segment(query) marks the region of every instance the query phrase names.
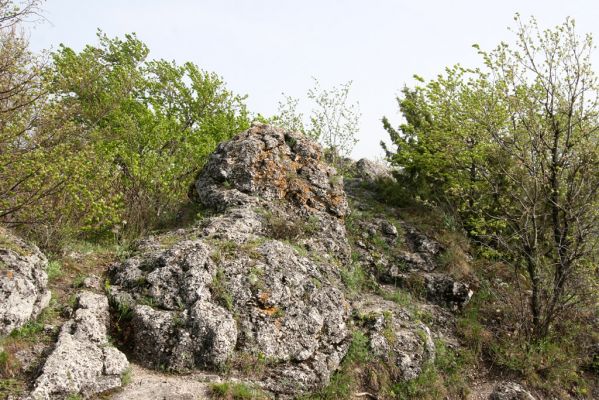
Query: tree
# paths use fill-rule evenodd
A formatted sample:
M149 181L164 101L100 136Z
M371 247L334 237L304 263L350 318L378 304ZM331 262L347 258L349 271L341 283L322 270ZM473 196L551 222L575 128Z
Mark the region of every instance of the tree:
M597 78L591 67L592 40L590 35L582 37L576 34L574 21L570 19L551 30L540 31L534 18L526 24L516 15L517 48L513 49L504 43L491 53L481 52L494 80L497 99L505 107L507 118L502 129L492 130L492 140L512 162L494 169L493 173L508 179L510 190L494 189L501 192L499 213L493 217L507 223L507 233L498 237L498 243L527 273L531 283L530 306L534 338L545 337L556 320L584 303L597 301L596 272L596 261L599 232L599 90Z
M320 141L327 150L334 165L340 166L340 158L349 156L357 141L357 135L359 131L360 112L358 103L348 103L348 98L351 87L352 81L327 89L323 89L318 80L314 78L314 86L308 90L307 96L314 104L309 116L309 123L304 123L304 115L298 111L299 99L286 95L284 101L279 102L278 114L271 118L271 122L289 130L300 131Z
M88 45L79 53L64 45L51 55L51 63L43 64L27 50L26 42L12 29L2 33L0 65L0 111L4 116L0 121L0 221L19 227L22 233L28 233L42 245L60 246L56 239L66 236L106 235L117 229L136 235L172 219L187 200L188 189L197 172L218 143L249 127L244 98L229 91L220 76L202 70L191 62L180 65L163 60L147 60L150 49L133 35L126 35L124 39L110 38L98 32L99 45Z
M52 161L62 153L58 139L58 131L51 134L42 134L36 130L42 119L43 104L47 94L43 84L43 73L46 67L44 59L31 53L21 24L29 19L36 17L39 1L30 0L26 2L0 1L0 221L15 223L22 222L14 216L22 209L37 203L42 199L55 193L64 182L57 178L60 173Z
M190 62L180 65L163 60L147 60L149 49L133 35L126 35L124 39L110 38L98 32L99 46L88 45L79 53L63 45L53 56L53 65L49 75L54 103L64 110L69 110L69 120L79 132L80 154L86 155L75 160L78 170L69 183L70 196L87 229L93 232L106 231L117 225L125 225L128 229L138 233L171 217L186 198L188 188L202 164L218 143L247 128L249 124L243 97L231 93L218 75L203 71Z
M456 65L425 84L411 88L405 87L397 101L406 122L395 129L385 116L382 121L396 149L391 150L385 143L381 143L390 162L401 167L396 175L401 187L408 191L410 196L449 209L460 217L468 233L474 237L484 232L484 226L489 223L483 218L493 204L486 196L489 191L490 176L486 163L495 152L490 140L490 132L504 120L504 110L489 101L490 84L485 75L478 69L472 70ZM425 83L423 79L416 76L418 82Z
M384 124L397 148L396 152L388 151L389 159L401 168L400 178L412 183L416 192L426 200L449 205L458 212L471 236L510 263L518 273L525 272L530 290L522 286L520 294L528 297L529 335L531 340L546 338L554 325L579 307L597 304L597 249L599 231L599 86L590 64L592 45L591 36L578 37L572 19L552 29L541 31L534 20L525 23L516 15L516 47L501 43L492 53L479 50L485 66L471 71L457 66L424 86L406 90L398 102L407 122L395 131L385 118Z

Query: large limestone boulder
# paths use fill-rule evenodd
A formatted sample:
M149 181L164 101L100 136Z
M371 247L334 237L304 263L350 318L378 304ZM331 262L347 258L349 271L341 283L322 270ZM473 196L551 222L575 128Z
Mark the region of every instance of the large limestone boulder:
M337 263L350 255L343 220L348 208L341 179L332 168L321 161L322 154L319 146L297 133L290 133L264 125L254 125L251 129L220 145L197 178L194 197L218 214L204 220L195 228L149 239L140 245L135 256L112 267L110 271L110 295L118 310L129 310L128 336L123 338L133 348L131 353L143 366L174 371L222 368L253 369L262 371L255 377L263 387L280 394L293 395L325 385L348 349L350 308L344 294Z
M340 218L347 214L348 206L341 178L334 169L322 161L322 150L318 144L298 132L287 132L268 125L254 124L251 129L238 135L230 141L220 144L199 175L195 185L200 201L207 206L222 210L230 206L250 202L252 197L259 197L269 201L283 200L307 213L315 211L324 211Z
M120 387L122 382L122 376L127 372L129 364L124 354L108 343L107 327L109 320L109 308L106 296L83 291L77 298L77 309L73 318L65 323L61 329L57 342L54 349L45 362L41 374L37 379L29 400L38 400L64 399L72 395L81 395L86 398L102 392Z
M0 226L0 336L7 335L13 330L25 324L39 315L44 308L48 306L51 295L47 287L47 275L46 271L48 262L44 255L37 247L22 240Z

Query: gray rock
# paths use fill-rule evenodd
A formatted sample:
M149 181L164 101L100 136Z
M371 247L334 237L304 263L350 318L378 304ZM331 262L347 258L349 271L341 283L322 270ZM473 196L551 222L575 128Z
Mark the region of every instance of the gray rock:
M239 243L230 257L219 255L218 242L211 248L211 237L178 243L171 248L151 256L147 254L114 267L111 294L116 301L135 302L131 324L135 357L144 365L176 371L187 371L195 368L218 367L235 358L236 352L271 359L277 377L288 376L289 390L306 390L326 383L343 356L348 335L347 323L349 311L333 266L318 264L300 255L288 244L272 240L259 244ZM278 383L283 381L277 378L267 382L270 389L281 391L287 390ZM222 258L215 260L210 259L210 254ZM154 306L137 304L143 301ZM137 265L144 268L135 270Z
M386 318L383 316L378 316L370 336L370 344L373 354L395 367L398 371L396 379L410 380L419 376L426 361L434 359L434 345L429 328L422 324L418 328L412 324L407 324L394 316Z
M78 295L78 304L74 317L63 325L54 349L45 362L41 374L36 380L34 389L29 398L33 400L63 399L72 394L79 394L86 398L105 391L120 387L122 375L127 371L129 364L124 354L109 344L107 333L107 326L109 315L108 301L105 296L88 292L83 292Z
M397 258L400 264L401 265L396 264L397 270L399 272L405 272L405 270L412 271L422 271L429 272L433 271L436 267L435 263L431 261L427 254L424 254L416 252L405 251L401 251L397 253ZM389 271L392 277L397 272L393 271Z
M47 287L47 275L46 271L48 262L46 258L35 245L29 244L18 238L4 228L0 228L0 336L7 335L13 330L24 325L29 321L36 318L49 303L51 295Z
M370 347L373 354L384 362L385 367L389 370L395 380L410 380L419 376L425 364L435 360L435 348L430 329L422 323L414 320L411 315L392 302L384 300L375 296L366 296L354 305L355 309L368 320L367 331L370 341Z
M520 385L516 383L512 382L502 382L495 387L494 390L489 397L489 400L535 400L531 393L526 390Z
M82 285L85 288L89 289L100 290L102 287L102 283L100 277L97 276L92 274L84 278Z
M200 349L197 356L201 364L210 365L223 365L230 359L233 354L237 340L238 333L236 322L230 312L222 308L207 301L205 302L198 301L194 305L191 311L191 328L193 337L201 338Z
M373 161L363 158L356 162L355 167L355 171L357 176L363 180L366 184L375 184L381 181L386 179L390 180L394 180L389 167L382 163Z
M141 244L135 256L110 268L110 296L119 307L132 309L130 326L133 355L143 366L181 372L202 368L220 368L230 364L235 365L238 359L268 360L261 386L280 394L293 395L326 385L348 348L350 308L344 296L338 265L331 261L349 259L350 252L343 221L348 209L343 184L334 169L323 163L320 147L301 135L254 123L251 129L220 145L197 178L195 198L220 213L186 232L176 233L182 239L168 246L161 246L161 237L156 237Z
M286 200L294 206L309 212L314 210L325 211L339 217L344 217L349 209L343 189L343 180L333 168L321 161L322 153L320 146L299 132L289 132L266 125L255 124L249 130L239 134L230 141L221 143L211 156L198 177L195 186L199 200L206 206L220 210L233 206L247 203L253 197L260 197L269 201Z
M426 290L428 299L439 304L443 304L455 310L463 308L470 300L473 294L473 293L468 284L458 281L447 275L441 274L426 274L425 277Z
M406 224L404 228L406 232L406 239L412 252L417 253L424 261L427 266L428 271L432 270L436 265L436 257L440 255L444 251L444 247L440 243L417 230L416 228Z
M398 231L396 227L392 224L387 221L383 221L381 224L381 228L382 232L386 235L395 237L398 236Z

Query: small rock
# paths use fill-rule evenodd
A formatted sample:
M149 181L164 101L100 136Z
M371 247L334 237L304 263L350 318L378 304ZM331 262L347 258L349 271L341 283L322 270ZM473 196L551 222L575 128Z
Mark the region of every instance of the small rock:
M100 290L102 285L101 280L98 276L94 275L89 275L84 279L82 284L84 288L91 289Z
M533 396L519 384L512 382L502 382L496 386L494 390L489 397L489 400L536 400Z
M422 323L414 321L410 315L393 303L373 296L366 296L353 304L361 315L367 315L367 333L370 339L369 341L372 354L380 359L383 365L387 366L392 373L395 380L410 380L419 376L425 364L435 360L435 348L430 329Z
M383 221L381 224L381 229L384 234L388 236L398 237L398 232L396 226L392 224L387 221Z
M45 334L54 334L57 328L56 327L56 326L49 324L45 324L43 330Z
M446 275L440 274L426 274L425 277L427 296L430 300L440 304L446 305L452 309L457 310L463 308L470 300L473 294L473 293L468 284L454 280L454 279Z
M375 184L382 180L387 179L393 180L394 179L389 168L385 164L373 161L363 158L356 162L355 167L356 175L360 177L364 183L369 184Z

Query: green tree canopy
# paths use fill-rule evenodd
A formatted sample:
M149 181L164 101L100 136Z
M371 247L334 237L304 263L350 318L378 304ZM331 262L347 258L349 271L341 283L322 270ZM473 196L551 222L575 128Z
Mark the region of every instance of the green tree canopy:
M541 31L533 18L527 24L516 16L516 43L513 47L503 42L492 52L479 51L485 64L478 69L470 70L457 66L446 70L444 74L413 89L406 88L398 101L406 122L395 130L386 118L383 122L396 149L387 151L389 160L399 168L398 179L422 199L454 209L461 218L470 235L527 276L531 289L528 297L531 338L547 337L558 318L565 318L569 311L582 304L597 305L597 247L599 235L599 85L590 64L592 41L590 36L581 37L576 34L574 22L570 20L552 29Z
M97 45L89 45L79 52L63 45L52 55L52 62L43 75L44 90L49 94L42 105L43 115L32 131L31 138L51 137L60 132L61 158L53 162L53 168L59 167L60 173L53 175L53 180L60 183L60 190L54 195L36 202L36 206L21 211L18 219L43 222L55 221L61 227L72 225L73 229L93 233L105 232L118 227L140 232L173 216L180 204L186 200L188 188L196 173L217 144L249 126L248 115L243 96L232 93L218 75L204 71L191 62L181 65L165 60L148 60L149 48L133 34L121 38L110 38L99 31Z

